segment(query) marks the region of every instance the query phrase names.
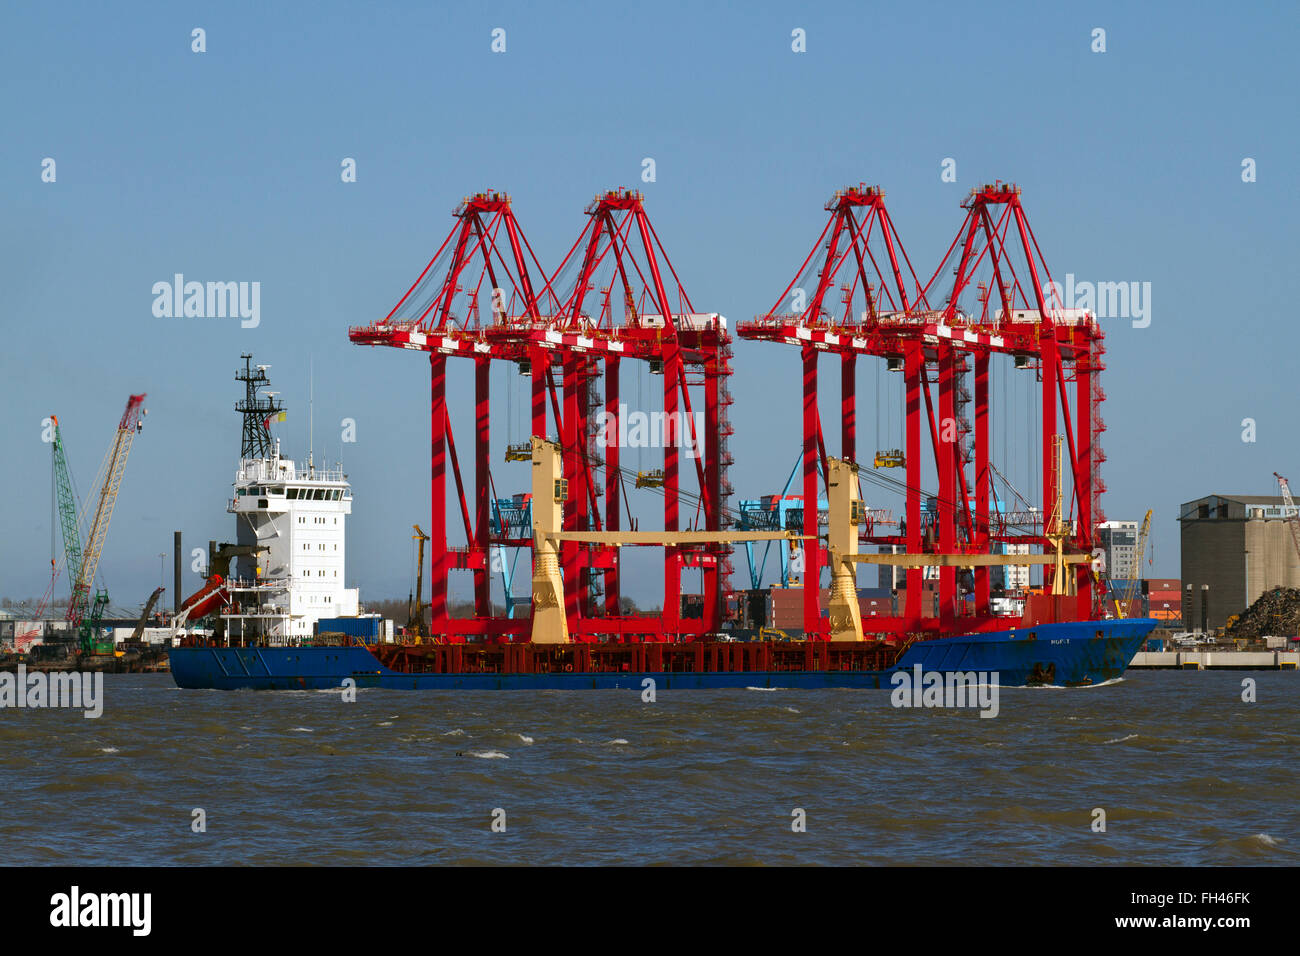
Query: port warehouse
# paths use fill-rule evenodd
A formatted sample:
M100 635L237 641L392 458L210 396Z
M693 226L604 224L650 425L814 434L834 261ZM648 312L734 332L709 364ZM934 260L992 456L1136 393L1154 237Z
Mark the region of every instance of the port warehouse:
M1215 494L1184 503L1179 511L1182 582L1182 617L1188 627L1218 630L1274 588L1300 588L1300 560L1288 525L1293 514L1281 496L1231 495Z

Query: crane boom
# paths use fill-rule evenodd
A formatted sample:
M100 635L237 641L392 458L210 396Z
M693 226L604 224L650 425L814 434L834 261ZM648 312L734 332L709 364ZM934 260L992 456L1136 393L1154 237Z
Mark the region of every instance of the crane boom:
M1126 617L1131 609L1132 603L1135 599L1141 571L1141 564L1144 557L1151 524L1152 510L1148 508L1142 522L1136 544L1134 562L1134 572L1127 582L1122 601L1122 609L1119 613L1119 617Z
M58 417L52 414L50 418L53 427L52 448L52 460L54 475L55 495L64 548L65 561L69 581L75 581L80 572L82 552L77 517L76 499L71 485ZM33 614L33 620L42 619L58 575L58 565L52 557L50 584ZM72 620L76 609L70 600L66 614L68 620Z
M1287 479L1276 472L1274 474L1282 494L1287 510L1286 520L1289 527L1297 555L1300 556L1300 515L1292 496Z
M94 580L132 443L136 433L142 428L141 417L144 394L130 396L116 433L106 469L104 482L96 503L96 508L84 552L80 556L75 575L69 561L70 578L74 582L72 602L76 609L70 607L69 616L75 613L81 618L89 604L89 596ZM61 515L66 524L66 514L61 507ZM67 532L65 526L65 549L67 540Z
M76 600L75 582L80 578L83 561L83 555L77 518L77 507L66 459L66 454L57 417L51 416L55 427L53 451L59 516L64 546L65 562L69 582L74 583L73 598L69 603L66 617L76 623L81 622Z

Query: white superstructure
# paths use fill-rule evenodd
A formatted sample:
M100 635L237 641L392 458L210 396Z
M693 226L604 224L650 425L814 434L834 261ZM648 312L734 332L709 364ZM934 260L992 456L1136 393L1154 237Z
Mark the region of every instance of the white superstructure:
M302 466L280 456L279 439L275 439L271 458L241 458L228 510L236 516L238 545L266 547L257 557L240 557L234 566L229 605L222 612L231 636L260 634L270 639L293 640L311 636L318 619L358 615L358 589L346 588L345 540L346 520L352 509L351 489L343 470Z

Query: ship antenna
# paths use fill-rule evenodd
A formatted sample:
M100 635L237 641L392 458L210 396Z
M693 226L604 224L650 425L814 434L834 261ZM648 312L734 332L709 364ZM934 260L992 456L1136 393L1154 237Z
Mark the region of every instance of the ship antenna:
M272 456L272 443L269 427L270 419L283 411L283 405L274 397L275 393L269 393L264 397L257 392L270 384L265 372L269 365L252 366L250 352L241 355L245 366L236 372L235 379L245 384L245 398L235 405L243 420L243 431L241 443L241 459L265 459Z
M314 358L309 355L309 454L308 465L309 475L314 476Z

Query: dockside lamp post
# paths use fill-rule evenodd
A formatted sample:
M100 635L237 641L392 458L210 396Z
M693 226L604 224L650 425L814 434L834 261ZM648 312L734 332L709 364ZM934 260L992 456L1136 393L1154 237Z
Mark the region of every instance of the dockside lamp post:
M1208 594L1209 588L1208 584L1201 585L1201 609L1202 631L1208 635Z

